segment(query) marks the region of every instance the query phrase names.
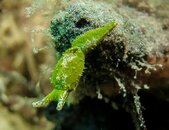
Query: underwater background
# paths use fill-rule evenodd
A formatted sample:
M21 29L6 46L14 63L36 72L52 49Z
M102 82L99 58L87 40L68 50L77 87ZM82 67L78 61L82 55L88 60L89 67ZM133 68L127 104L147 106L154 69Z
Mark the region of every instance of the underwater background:
M169 130L169 30L169 0L0 0L0 130L16 130L20 129L27 130L109 130ZM50 82L51 76L56 64L63 56L65 51L72 47L73 40L91 30L104 26L114 20L118 25L103 38L97 46L88 50L90 50L84 57L84 69L75 88L71 90L67 100L61 111L56 110L56 106L59 101L53 101L45 107L37 108L32 107L32 103L44 97L51 91L56 88ZM75 72L70 69L73 66L69 65L67 67L71 74L73 79ZM68 58L63 60L69 60L69 56Z

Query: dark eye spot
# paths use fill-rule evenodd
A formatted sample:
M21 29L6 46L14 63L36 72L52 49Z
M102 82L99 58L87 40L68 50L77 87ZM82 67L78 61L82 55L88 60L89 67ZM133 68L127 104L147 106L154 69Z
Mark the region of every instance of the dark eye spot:
M81 18L75 25L77 28L81 28L86 26L90 24L90 22L88 22L85 18Z

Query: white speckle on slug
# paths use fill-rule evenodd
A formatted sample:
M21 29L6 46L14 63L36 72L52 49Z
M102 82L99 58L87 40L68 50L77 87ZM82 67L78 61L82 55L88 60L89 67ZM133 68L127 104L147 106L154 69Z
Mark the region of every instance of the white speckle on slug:
M43 98L42 100L35 102L32 103L32 106L35 107L43 107L47 105L48 104Z

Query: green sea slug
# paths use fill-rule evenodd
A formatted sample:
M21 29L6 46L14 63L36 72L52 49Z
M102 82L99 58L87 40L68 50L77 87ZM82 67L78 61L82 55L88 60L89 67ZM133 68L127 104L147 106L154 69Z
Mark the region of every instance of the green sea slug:
M112 31L117 24L117 23L113 21L109 23L102 27L87 31L87 32L81 35L76 37L72 43L72 47L68 49L64 52L53 70L53 73L51 79L51 83L54 87L53 91L51 92L45 97L41 100L36 102L33 102L33 107L42 107L48 105L50 102L54 101L58 101L57 108L57 110L61 110L63 107L70 92L76 89L77 86L79 82L80 78L83 74L83 73L85 66L85 58L86 54L96 47L104 38L108 33Z

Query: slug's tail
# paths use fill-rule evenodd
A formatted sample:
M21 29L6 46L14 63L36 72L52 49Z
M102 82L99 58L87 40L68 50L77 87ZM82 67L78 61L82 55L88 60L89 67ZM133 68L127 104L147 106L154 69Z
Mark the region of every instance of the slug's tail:
M50 103L46 101L45 98L43 99L32 103L32 106L35 107L39 108L40 107L44 107L48 105Z
M65 90L60 90L54 89L54 90L41 100L34 102L32 104L33 107L43 107L47 106L50 102L54 101L58 101L57 108L56 108L59 112L63 107L69 94L69 92Z

